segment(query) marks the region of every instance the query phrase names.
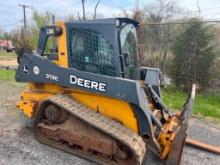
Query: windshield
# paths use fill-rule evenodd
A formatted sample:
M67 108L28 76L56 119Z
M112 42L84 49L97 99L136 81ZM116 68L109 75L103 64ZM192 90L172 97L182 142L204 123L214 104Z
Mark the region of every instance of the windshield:
M122 28L120 32L120 38L121 52L124 58L125 63L124 72L125 78L132 79L137 80L135 79L139 79L139 67L138 58L137 41L136 30L133 24L128 24Z

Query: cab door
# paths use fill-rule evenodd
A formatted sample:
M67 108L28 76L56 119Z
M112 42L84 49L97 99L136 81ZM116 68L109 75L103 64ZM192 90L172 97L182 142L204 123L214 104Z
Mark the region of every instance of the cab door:
M139 73L139 65L138 56L137 43L136 30L133 24L128 24L124 26L123 26L120 31L120 40L121 52L123 60L123 70L124 78L135 80L138 80L140 76Z

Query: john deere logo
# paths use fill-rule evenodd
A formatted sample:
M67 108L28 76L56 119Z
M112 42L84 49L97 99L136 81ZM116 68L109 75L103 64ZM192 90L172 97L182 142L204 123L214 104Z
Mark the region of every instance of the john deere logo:
M70 75L70 84L76 85L82 87L91 89L103 92L106 92L106 84L104 83L93 81L90 80L77 77L74 75Z

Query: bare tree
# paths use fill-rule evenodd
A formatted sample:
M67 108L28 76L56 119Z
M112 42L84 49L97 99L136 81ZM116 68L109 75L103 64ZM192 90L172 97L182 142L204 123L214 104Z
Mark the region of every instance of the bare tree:
M166 64L169 53L171 39L172 37L170 26L169 24L161 25L156 25L157 24L164 23L168 22L173 19L175 15L178 11L178 6L174 0L157 0L155 4L149 5L143 9L146 12L145 17L145 23L144 34L142 38L144 42L145 62L148 66L159 67L162 69L162 72L165 72Z
M196 3L197 6L197 8L198 12L200 18L201 16L201 10L199 2L199 0L197 0L197 5Z
M78 19L81 20L81 18L79 12L78 13L77 11Z
M86 20L85 7L86 0L81 0L83 13L83 20Z
M77 12L78 16L78 19L81 20L82 19L85 20L87 19L87 14L88 16L89 12L86 13L85 4L87 0L81 0L82 8L83 15L82 18L80 16L79 12ZM98 0L95 6L93 15L93 19L96 19L97 13L97 9L99 5L101 0Z
M96 19L97 11L98 6L100 2L100 0L98 0L95 6L94 11L93 19Z
M143 54L144 46L143 48L144 42L143 38L144 34L144 27L145 29L144 25L145 27L144 22L144 11L140 9L139 4L139 2L137 2L137 3L134 10L133 9L132 15L131 17L135 20L139 22L139 25L137 29L138 45L139 52L139 56L141 60L142 63L143 58ZM125 10L124 14L127 18L128 17L128 13L126 16L126 12ZM142 65L144 65L143 63Z
M130 17L130 16L126 9L122 7L121 6L122 17Z

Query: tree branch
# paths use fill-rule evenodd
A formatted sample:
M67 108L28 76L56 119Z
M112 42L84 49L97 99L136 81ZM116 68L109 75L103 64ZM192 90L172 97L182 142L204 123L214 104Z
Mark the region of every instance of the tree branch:
M79 12L78 13L77 11L78 19L81 20L81 18Z
M98 6L100 2L100 0L98 0L95 6L94 11L93 19L96 19L97 11Z
M121 9L124 17L129 17L129 15L126 10L126 8L125 10L122 6Z
M83 20L86 20L85 9L85 4L86 0L81 0L83 13Z

